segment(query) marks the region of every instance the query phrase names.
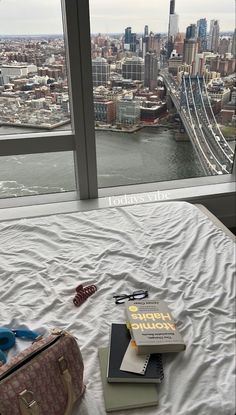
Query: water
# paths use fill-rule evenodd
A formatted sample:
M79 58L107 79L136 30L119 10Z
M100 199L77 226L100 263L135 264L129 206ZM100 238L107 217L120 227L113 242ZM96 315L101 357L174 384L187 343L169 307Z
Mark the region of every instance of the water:
M97 145L97 151L98 169L99 175L98 179L100 187L105 187L148 182L161 181L203 176L204 173L196 155L190 142L176 142L174 138L174 131L166 128L145 128L133 134L125 133L113 133L96 131Z
M99 187L106 187L158 181L162 181L204 176L204 172L190 142L176 142L174 138L174 131L166 128L145 128L135 133L126 133L103 131L96 131L98 178ZM6 197L48 193L70 191L75 189L75 183L72 152L42 154L0 157L0 197ZM0 127L0 136L13 133L38 132L40 130L15 128L9 127Z

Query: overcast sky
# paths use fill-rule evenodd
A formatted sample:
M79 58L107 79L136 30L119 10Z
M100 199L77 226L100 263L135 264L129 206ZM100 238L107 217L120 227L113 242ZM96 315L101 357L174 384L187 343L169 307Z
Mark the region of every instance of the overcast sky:
M91 30L94 33L124 32L124 27L131 26L134 32L143 32L144 25L148 24L150 30L154 32L167 32L168 22L169 0L90 0ZM62 33L62 28L60 6L60 0L0 0L0 34L45 34ZM233 30L235 25L235 0L176 0L176 12L179 16L179 30L185 32L186 26L191 23L195 23L199 18L206 17L209 22L212 19L218 19L220 23L220 28L222 31Z

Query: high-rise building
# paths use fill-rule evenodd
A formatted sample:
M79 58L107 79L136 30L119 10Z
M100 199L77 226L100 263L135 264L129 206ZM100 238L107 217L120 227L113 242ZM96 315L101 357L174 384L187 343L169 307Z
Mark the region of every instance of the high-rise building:
M210 28L209 39L208 49L213 52L216 53L218 52L219 40L220 29L218 20L211 20L210 24Z
M229 38L221 38L219 42L219 44L218 51L220 55L224 55L228 53L231 53L230 47L231 43Z
M169 29L169 36L173 38L177 35L178 31L178 28L179 16L175 13L171 15L170 14L170 18L169 22L170 20Z
M183 33L178 33L175 38L174 45L174 50L176 50L176 54L179 55L183 56L184 44L184 39L185 37Z
M93 86L98 86L102 85L106 86L108 83L110 75L110 66L105 58L98 57L94 59L92 59L92 72L93 82Z
M192 74L194 75L198 75L202 76L204 73L206 69L206 65L205 56L203 52L201 53L196 53L195 57L195 61L194 66L192 69Z
M142 57L144 58L146 54L148 51L148 45L149 37L143 37L142 42Z
M175 0L170 0L170 5L169 22L168 31L168 35L167 54L169 58L171 54L174 44L174 39L178 32L178 16L175 12Z
M207 50L207 22L206 18L201 18L201 19L197 21L197 34L199 41L199 51L202 52Z
M196 40L194 39L185 39L184 44L184 49L183 62L187 64L188 65L193 65L195 61L195 57L197 52L198 52L198 44Z
M186 37L187 41L189 39L196 39L197 37L197 28L196 24L191 24L187 27L186 32Z
M150 34L148 38L147 52L153 52L159 55L160 55L161 45L161 35L159 34L155 34L155 36L153 32L150 32Z
M232 41L232 45L231 52L234 58L236 58L236 29L235 29Z
M134 56L131 58L126 58L123 63L122 66L122 75L124 79L139 80L143 81L144 79L144 61L143 59L139 57Z
M136 33L131 33L131 36L130 49L131 52L136 52L137 46L137 38Z
M146 53L149 52L153 52L160 56L161 48L161 35L159 34L155 34L152 32L150 32L149 36L145 37L142 38L142 57L145 58Z
M136 33L132 33L132 29L131 27L127 27L125 30L124 42L124 46L125 50L128 50L132 52L136 52L137 40Z
M145 57L145 69L144 82L144 86L149 87L151 91L157 87L157 81L159 65L159 61L157 55L154 53L150 53L148 52Z
M130 44L131 42L131 35L132 29L131 27L127 27L125 30L125 34L124 43L126 44Z
M170 0L170 14L174 14L175 12L175 0Z
M144 37L147 37L149 33L148 25L145 25L144 30Z
M219 55L215 56L213 55L209 62L210 64L210 70L215 72L219 72L222 76L226 76L234 73L235 71L236 61L233 59L232 59L225 57L220 57Z

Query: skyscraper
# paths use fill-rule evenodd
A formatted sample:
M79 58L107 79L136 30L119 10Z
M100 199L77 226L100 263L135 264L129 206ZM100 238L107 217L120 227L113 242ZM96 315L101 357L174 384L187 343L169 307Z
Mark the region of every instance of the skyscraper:
M130 44L131 42L131 34L132 30L131 27L127 27L125 30L125 34L124 43L126 44Z
M137 45L136 33L132 33L132 29L131 27L127 27L125 30L124 43L124 48L133 52L136 52L136 43Z
M168 34L168 38L167 53L168 57L170 57L173 47L174 39L178 32L178 16L175 12L175 0L170 0L170 8L169 21Z
M178 22L179 16L175 13L171 15L170 14L169 27L169 36L174 38L178 32Z
M161 43L161 38L160 34L155 34L155 36L153 32L150 32L150 34L148 38L148 47L147 52L154 52L160 55Z
M187 27L186 32L186 37L187 41L189 39L196 39L197 37L197 28L196 24L191 24Z
M199 51L202 52L207 50L207 22L206 18L201 18L201 19L197 21L197 35L199 39Z
M150 53L148 52L145 57L145 63L144 82L144 86L148 87L152 90L156 88L157 87L158 67L159 63L157 55L154 53Z
M218 20L211 20L210 24L210 28L209 39L208 49L213 52L216 53L218 52L219 40L220 29Z
M232 45L231 52L234 58L236 58L236 29L235 29L232 41Z
M183 62L187 64L188 65L193 65L193 64L195 61L196 54L198 51L198 44L196 40L194 39L185 39L184 44L184 51Z
M130 51L135 52L136 52L137 44L137 38L136 33L131 33L131 38L130 47Z
M175 0L170 0L170 15L175 13Z
M149 33L148 25L145 25L144 30L144 37L147 37Z

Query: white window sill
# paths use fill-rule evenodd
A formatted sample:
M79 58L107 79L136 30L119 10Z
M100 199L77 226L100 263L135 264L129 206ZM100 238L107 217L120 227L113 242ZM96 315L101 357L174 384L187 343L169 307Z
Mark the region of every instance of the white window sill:
M104 208L131 205L141 203L147 203L167 201L187 201L194 204L198 203L203 205L207 208L220 220L228 227L236 227L236 201L235 196L236 184L231 174L230 181L224 180L225 176L217 179L222 183L208 184L200 184L198 179L190 179L180 182L190 183L194 181L195 185L187 187L171 188L174 182L160 183L151 183L147 185L126 186L122 187L103 189L99 191L101 197L89 200L76 200L76 192L71 192L60 194L55 194L23 197L11 199L4 199L0 200L0 221L12 220L21 218L43 216L81 211L85 211ZM212 182L212 180L206 180L206 182Z

